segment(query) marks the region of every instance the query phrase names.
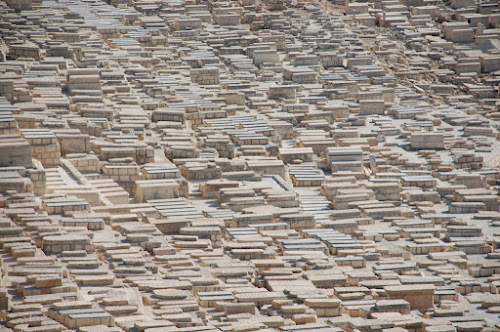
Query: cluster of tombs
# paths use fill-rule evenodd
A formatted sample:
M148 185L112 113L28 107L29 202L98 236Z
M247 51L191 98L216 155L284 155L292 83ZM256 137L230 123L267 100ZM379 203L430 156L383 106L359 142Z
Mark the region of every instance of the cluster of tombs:
M118 331L137 332L291 331L296 332L483 332L500 330L500 215L499 211L500 155L500 7L497 1L441 0L310 1L304 0L182 0L3 0L0 11L0 332Z

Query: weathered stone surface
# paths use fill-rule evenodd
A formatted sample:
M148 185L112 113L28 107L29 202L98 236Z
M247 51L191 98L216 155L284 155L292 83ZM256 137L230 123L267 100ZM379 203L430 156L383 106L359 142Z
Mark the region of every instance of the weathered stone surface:
M2 331L126 331L130 332L213 331L382 331L386 332L491 331L498 328L500 273L499 129L500 7L493 1L285 1L251 0L229 1L151 1L133 0L60 1L6 0L0 7L0 223Z

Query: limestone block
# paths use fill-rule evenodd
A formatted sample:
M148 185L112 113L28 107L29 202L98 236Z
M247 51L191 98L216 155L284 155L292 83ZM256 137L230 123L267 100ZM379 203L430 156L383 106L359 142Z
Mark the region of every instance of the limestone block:
M413 149L444 149L444 138L443 134L439 133L423 133L417 132L419 133L412 133L410 137L410 144Z
M418 284L409 286L405 285L395 286L385 286L384 289L388 296L389 300L396 299L401 299L407 301L410 305L411 309L416 309L422 312L424 312L428 309L433 307L433 298L434 292L436 288L434 285L420 285Z

